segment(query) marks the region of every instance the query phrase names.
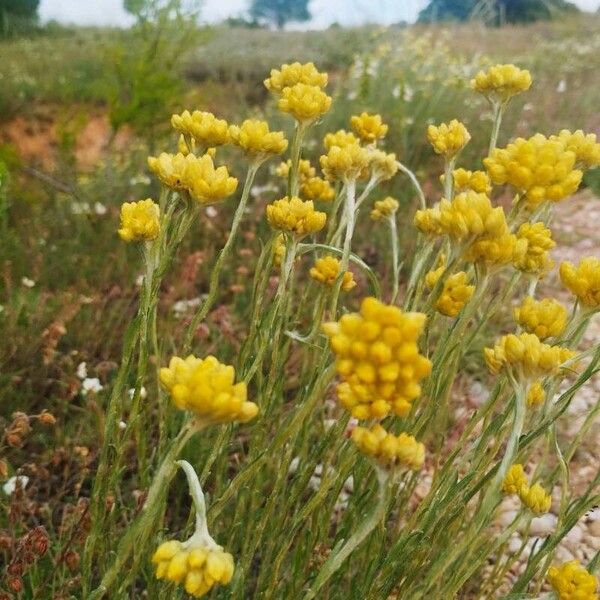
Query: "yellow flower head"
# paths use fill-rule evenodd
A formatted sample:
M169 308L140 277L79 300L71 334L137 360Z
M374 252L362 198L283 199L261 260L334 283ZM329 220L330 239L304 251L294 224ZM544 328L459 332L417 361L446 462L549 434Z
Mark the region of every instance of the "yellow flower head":
M293 62L295 63L282 65L280 69L272 69L270 73L270 77L264 81L265 87L270 91L276 93L281 94L285 88L291 87L299 83L320 88L324 88L328 82L328 77L327 73L320 73L312 62L302 64L298 62Z
M399 202L395 199L391 197L386 197L385 199L378 201L374 202L374 208L370 211L370 216L372 220L376 221L391 217L396 213L399 207Z
M465 126L454 118L449 124L443 123L438 126L430 125L427 131L427 137L435 152L442 155L449 159L458 154L468 143L471 137Z
M454 188L456 193L464 192L469 190L480 193L490 194L492 189L491 183L489 177L485 171L471 171L463 168L459 168L452 171ZM443 184L445 178L444 174L440 178Z
M576 163L582 168L592 168L600 166L600 142L597 142L596 134L584 134L583 130L578 130L572 133L568 130L562 130L558 136L551 136L550 140L558 140L562 142L566 150L574 152L576 157Z
M474 242L467 250L464 256L465 260L472 262L485 264L489 268L497 268L520 260L524 248L515 235L507 232L497 236L483 237Z
M300 159L298 166L298 177L301 182L316 176L316 169L312 167L309 160L305 159ZM289 158L287 161L280 163L275 172L277 176L285 179L288 177L291 166L291 161Z
M538 482L529 488L527 485L521 487L517 492L522 503L534 513L534 514L539 515L546 513L550 510L552 499L550 495L546 493L542 486Z
M213 160L208 153L199 158L191 154L186 157L187 163L184 178L184 186L189 192L192 198L205 205L214 203L224 199L232 194L236 191L238 182L236 178L230 177L226 166L222 166L215 168Z
M543 222L535 223L523 223L520 227L517 233L517 239L521 246L521 253L515 258L514 266L521 271L532 274L542 275L548 272L555 265L549 256L549 251L556 245L551 236L551 230L545 226Z
M345 181L351 180L355 180L360 176L362 171L369 165L370 159L369 152L365 149L358 145L348 145L344 147L334 146L330 148L327 154L320 157L320 162L322 170L326 177L333 180L337 179Z
M564 286L572 292L585 307L596 309L600 308L600 259L593 257L585 257L580 262L578 267L569 262L565 262L561 263L559 271L561 280Z
M171 123L174 129L185 135L189 135L200 145L205 148L220 146L229 142L228 124L227 121L216 118L214 114L197 110L190 113L187 109L180 115L174 114L171 119Z
M491 67L486 71L480 71L471 82L471 88L492 100L498 100L504 103L514 96L528 90L532 82L531 73L527 70L521 69L512 64L498 64Z
M428 272L425 277L425 284L428 290L433 290L435 286L446 269L445 263L445 259L440 262L440 266Z
M386 153L380 150L372 150L370 153L370 166L374 177L375 177L380 181L390 180L398 171L398 166L395 153Z
M273 265L279 268L283 262L285 258L286 250L285 238L284 234L278 234L275 240L273 247Z
M310 270L310 276L315 280L328 286L332 287L336 282L340 272L340 261L332 256L326 256L316 260L315 264ZM341 288L344 291L349 291L356 286L352 272L346 271L343 276Z
M434 207L425 209L417 210L413 219L413 223L420 232L427 235L436 236L442 235L443 231L440 222L440 211L439 205Z
M598 600L598 586L596 578L590 574L577 560L573 560L558 566L552 566L548 571L548 580L554 589L558 597L558 600Z
M238 145L249 157L260 157L265 158L269 155L276 155L281 154L288 148L288 142L285 138L284 133L280 131L272 133L269 129L269 124L265 121L250 119L246 119L240 127L233 125L229 127L229 135L233 144Z
M118 233L122 240L126 242L137 241L150 241L157 238L160 230L159 207L154 201L150 199L129 203L124 203L121 207L121 225Z
M475 286L468 285L469 277L463 270L446 278L442 292L436 303L436 309L442 314L451 317L456 317L463 307L471 298L475 290Z
M235 371L233 367L221 363L213 356L208 356L204 360L191 355L184 359L174 356L170 361L168 368L162 368L159 373L161 384L169 393L176 407L182 410L188 410L204 421L212 423L223 423L237 421L246 422L257 416L258 408L256 404L247 400L247 388L245 382L235 383Z
M269 223L273 228L289 233L298 238L320 231L324 227L326 220L326 214L315 210L312 201L303 201L297 197L288 198L287 196L267 206L267 219Z
M496 148L483 162L493 183L498 185L509 184L523 194L528 205L533 208L545 201L557 202L572 194L578 189L583 173L575 168L576 153L567 149L564 140L547 138L541 134L537 134L527 140L519 138L505 148Z
M541 405L545 402L546 395L543 387L541 381L539 380L532 383L528 389L526 401L528 406L533 408Z
M342 380L337 389L339 401L358 419L382 418L393 412L404 417L410 410L411 404L421 393L420 380L430 374L431 362L419 353L417 341L423 329L426 317L421 313L405 313L398 307L384 304L374 298L367 298L362 301L360 312L343 315L338 322L331 322L323 325L323 330L328 337L331 349L337 357L336 364L337 371Z
M504 479L502 486L502 490L504 493L509 495L516 494L524 487L528 487L528 480L524 472L523 465L521 464L513 464L508 471Z
M568 315L566 308L559 302L553 299L544 299L539 302L528 296L524 300L520 307L515 308L514 312L516 321L525 331L535 334L543 341L547 338L560 336L564 331L566 327Z
M491 372L496 374L504 369L514 374L518 380L524 379L531 380L556 373L562 364L575 356L576 352L560 346L551 346L542 342L535 334L523 333L504 335L493 348L484 348L484 357Z
M424 445L416 440L412 435L401 433L397 436L387 432L381 425L377 424L370 428L356 427L352 433L352 440L357 446L360 452L373 459L382 467L388 469L401 466L414 470L420 469L424 463L425 451Z
M335 197L335 191L330 182L320 177L312 177L307 179L301 184L300 191L303 196L310 200L319 200L328 202L333 200Z
M331 97L324 92L319 87L302 83L298 83L290 87L285 87L278 102L278 106L281 111L290 114L297 120L302 123L310 123L324 114L330 109L332 101Z
M359 144L358 138L352 133L342 129L334 133L327 133L324 138L324 145L327 151L333 146L337 146L342 148L349 145L355 145Z
M157 157L148 157L148 165L151 170L165 186L176 189L180 189L184 187L184 178L187 165L187 156L190 154L184 154L180 152L175 155L163 152Z
M231 580L234 570L234 563L232 555L224 551L220 546L214 545L209 546L197 543L192 538L186 542L182 543L176 540L172 540L162 543L155 552L152 558L152 562L156 568L156 579L164 579L184 586L186 592L198 599L206 594L217 584L227 585Z
M181 134L178 140L178 152L184 155L185 156L187 156L191 151L186 141L185 136Z
M388 125L383 123L381 115L377 114L370 114L363 112L362 114L353 116L351 118L351 127L358 137L365 142L370 143L374 142L385 137L388 131Z

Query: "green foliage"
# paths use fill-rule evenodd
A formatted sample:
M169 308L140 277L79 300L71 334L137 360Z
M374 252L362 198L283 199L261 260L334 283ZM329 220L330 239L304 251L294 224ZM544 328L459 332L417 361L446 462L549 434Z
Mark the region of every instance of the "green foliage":
M37 21L37 12L39 4L39 0L0 0L0 36L5 36L14 34L31 28Z
M267 21L276 25L278 29L282 29L288 21L308 21L311 17L308 5L308 0L253 0L250 10L250 14L254 19Z

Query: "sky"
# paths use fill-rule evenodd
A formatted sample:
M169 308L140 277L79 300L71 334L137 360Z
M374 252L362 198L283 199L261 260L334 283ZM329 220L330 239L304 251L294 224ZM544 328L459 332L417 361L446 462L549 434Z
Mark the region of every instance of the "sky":
M415 19L420 9L426 4L426 0L311 0L310 8L313 18L310 28L324 28L335 22L345 25L354 25L366 22L375 22L384 24L397 22L402 20L411 21ZM56 19L60 22L87 25L128 25L131 19L122 8L122 0L41 0L40 13L42 20ZM203 0L202 18L208 22L214 23L228 17L241 15L249 4L249 0ZM581 9L593 11L600 7L600 0L573 0Z

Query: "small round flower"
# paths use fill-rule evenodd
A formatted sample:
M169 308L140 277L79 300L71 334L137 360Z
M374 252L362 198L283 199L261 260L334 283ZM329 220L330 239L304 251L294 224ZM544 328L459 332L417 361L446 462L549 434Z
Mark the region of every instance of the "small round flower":
M303 196L310 200L319 200L328 202L333 200L335 197L335 191L330 182L320 177L312 177L307 179L301 184L300 191Z
M310 276L317 281L331 287L336 283L340 272L340 261L332 256L326 256L316 260L314 265L310 270ZM348 292L356 286L352 272L346 271L343 276L341 290Z
M426 448L411 435L402 432L398 436L387 432L381 425L377 424L370 428L356 427L352 433L352 439L362 453L376 461L383 468L390 469L401 466L414 470L420 469L424 462Z
M217 584L226 585L231 581L234 570L234 563L232 555L224 551L220 546L197 543L193 538L183 543L176 540L167 541L160 545L152 557L152 562L156 568L156 579L164 579L177 584L183 584L186 592L195 597L199 598L205 595Z
M545 201L557 202L571 195L578 189L583 173L575 168L576 154L565 147L564 141L557 139L549 139L541 134L537 134L527 140L520 137L505 148L496 148L483 162L493 183L499 185L510 184L523 195L529 207L533 208Z
M533 382L529 387L526 400L528 406L533 408L541 405L544 403L546 396L545 391L540 380Z
M514 264L515 268L526 273L538 275L543 275L553 268L554 263L549 256L549 251L556 245L551 236L553 232L542 222L535 223L524 223L518 228L517 237L521 251L515 259Z
M380 181L385 181L390 179L398 172L398 166L395 153L386 153L380 150L371 150L370 155L370 166L372 173L372 175Z
M559 302L553 299L544 299L539 302L528 296L524 300L520 307L515 308L514 313L516 321L525 331L535 334L543 341L547 338L560 336L564 331L566 327L568 316L566 308Z
M180 152L175 155L163 152L157 157L148 157L148 165L150 169L165 186L176 189L180 189L184 187L184 178L187 165L187 156L190 154L184 154Z
M551 136L550 140L558 140L562 142L567 151L571 151L575 153L577 165L581 168L592 168L600 166L600 142L597 142L596 134L584 134L583 130L578 130L572 133L568 130L562 130L558 136Z
M129 203L124 203L121 207L121 224L118 233L122 240L126 242L139 241L151 241L157 238L160 230L159 207L154 201L150 199Z
M519 380L532 380L556 373L561 365L568 360L574 357L577 353L566 348L558 346L551 346L542 342L536 335L527 333L511 334L501 337L493 348L484 348L484 354L485 360L490 371L495 374L504 369L510 372Z
M502 485L502 491L506 494L512 495L518 493L521 488L528 486L528 480L524 472L523 465L521 464L513 464L508 471Z
M352 133L342 129L334 133L327 133L324 138L324 145L326 150L330 150L332 146L337 146L342 148L349 145L355 145L359 144L358 138Z
M504 103L514 96L528 90L532 82L531 73L527 70L521 69L512 64L498 64L491 67L486 71L480 71L471 82L471 87L475 90L491 100L498 100Z
M276 155L281 154L288 148L288 142L285 138L284 133L280 131L272 133L269 129L269 124L265 121L250 119L246 119L241 126L233 125L229 127L229 135L233 144L240 147L248 156L252 157L265 158L270 155Z
M454 118L449 124L443 123L439 126L429 125L427 132L427 137L435 152L444 156L448 159L452 158L458 154L467 144L470 141L471 137L465 126Z
M284 234L278 234L275 240L273 247L273 265L278 268L279 268L285 259L286 247Z
M554 589L558 597L558 600L598 600L598 584L596 578L590 574L577 560L573 560L558 566L552 566L548 571L548 580Z
M456 317L472 296L475 290L475 286L468 285L469 277L466 272L461 271L447 278L440 296L436 302L436 309L442 314L451 317Z
M321 90L319 87L302 83L298 83L290 87L285 87L278 102L278 106L281 111L290 114L297 120L302 123L310 123L324 114L330 109L332 101L331 97Z
M372 143L385 137L388 131L388 125L383 123L381 115L377 114L370 114L363 112L362 114L353 116L351 118L351 126L356 135L365 142Z
M283 64L279 70L275 69L271 70L269 78L264 81L265 86L270 92L281 94L285 88L291 87L299 83L320 88L324 88L328 82L328 77L327 73L320 73L312 62L302 64L298 62L290 64Z
M277 200L267 206L267 219L270 225L274 228L292 234L295 238L300 238L319 231L324 227L326 220L326 214L315 210L314 205L312 201L303 201L297 197L287 197Z
M235 371L233 367L221 363L213 356L208 356L204 360L191 355L184 359L175 356L171 359L168 367L160 369L160 382L169 393L176 407L180 409L192 412L203 421L210 423L224 423L236 421L246 422L257 416L258 408L256 404L247 400L247 388L245 382L235 383Z
M372 220L376 221L391 217L396 213L399 207L399 202L395 199L391 197L386 197L385 199L378 201L374 202L374 207L370 213L370 217Z
M384 304L373 298L367 298L362 301L360 312L343 315L338 322L324 323L323 330L328 337L331 349L336 356L337 373L343 381L337 387L338 399L357 419L382 418L393 412L400 416L408 415L413 401L421 394L420 380L430 374L431 362L419 353L417 342L424 326L426 316L421 313L405 313L398 307Z
M492 190L490 179L486 172L482 171L471 171L463 168L459 168L454 170L452 174L455 193L470 191L481 193L490 194ZM443 174L440 178L443 184L445 177Z
M191 154L186 157L187 163L183 182L185 187L189 192L192 198L205 205L214 203L220 201L234 193L237 188L238 181L235 177L230 177L226 166L222 166L215 168L213 161L210 155L206 154L199 158Z
M328 179L348 181L355 180L360 177L362 171L367 168L370 162L370 156L367 150L358 145L349 145L344 147L332 146L329 150L327 154L320 157L320 162L323 172Z
M316 169L312 167L309 160L305 159L300 159L298 166L298 177L301 182L316 176ZM277 176L282 178L287 179L291 165L291 161L289 158L288 160L280 163L276 169L275 172Z
M228 123L224 120L216 118L213 113L195 110L192 114L186 109L181 115L174 114L171 119L171 123L174 129L185 135L191 136L199 145L205 148L220 146L229 142Z
M415 226L421 233L432 236L438 236L444 234L440 222L440 211L439 206L425 209L417 210L414 217L413 222Z
M535 514L540 515L546 513L550 510L552 499L550 495L546 493L542 486L538 483L537 483L530 487L526 485L521 487L517 492L521 502Z
M564 286L572 292L585 307L596 309L600 308L600 259L593 257L584 257L577 267L568 261L561 263L559 271L561 280Z

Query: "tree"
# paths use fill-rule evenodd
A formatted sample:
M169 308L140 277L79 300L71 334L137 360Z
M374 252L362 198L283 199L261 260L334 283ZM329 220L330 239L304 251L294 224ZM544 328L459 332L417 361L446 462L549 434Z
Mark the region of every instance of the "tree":
M36 23L37 19L37 12L40 0L0 0L0 35L6 36L16 29L22 29Z
M283 29L286 23L293 21L306 21L310 20L311 16L308 6L309 0L253 0L250 10L250 16L255 19L269 22L275 24L278 29Z

